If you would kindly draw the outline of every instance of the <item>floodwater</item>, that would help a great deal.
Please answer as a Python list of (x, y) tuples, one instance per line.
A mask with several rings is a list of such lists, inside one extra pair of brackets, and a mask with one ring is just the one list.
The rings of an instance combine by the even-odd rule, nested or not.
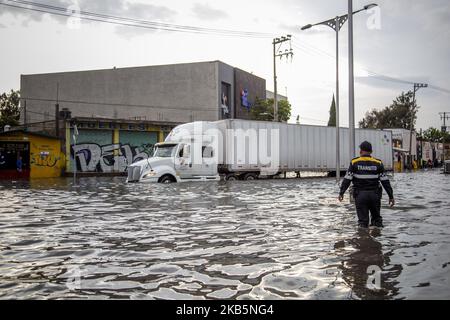
[(380, 231), (358, 231), (353, 206), (348, 203), (339, 204), (336, 199), (338, 189), (333, 179), (275, 180), (223, 183), (216, 182), (163, 185), (124, 184), (124, 178), (83, 178), (73, 187), (71, 179), (43, 180), (28, 182), (0, 182), (0, 299), (450, 299), (450, 178), (437, 171), (397, 174), (392, 180), (398, 204), (394, 209), (388, 209), (386, 195), (383, 199), (383, 213), (386, 227)]

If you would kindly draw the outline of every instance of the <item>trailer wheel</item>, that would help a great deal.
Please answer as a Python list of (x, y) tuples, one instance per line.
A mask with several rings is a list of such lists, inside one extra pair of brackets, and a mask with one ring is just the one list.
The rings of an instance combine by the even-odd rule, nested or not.
[(253, 173), (248, 173), (244, 176), (243, 180), (249, 181), (250, 180), (256, 180), (257, 178), (257, 174)]
[(170, 175), (166, 175), (162, 177), (159, 181), (160, 183), (167, 184), (176, 182), (172, 176)]
[(226, 181), (234, 181), (238, 180), (238, 177), (236, 175), (232, 174), (228, 174), (226, 177)]

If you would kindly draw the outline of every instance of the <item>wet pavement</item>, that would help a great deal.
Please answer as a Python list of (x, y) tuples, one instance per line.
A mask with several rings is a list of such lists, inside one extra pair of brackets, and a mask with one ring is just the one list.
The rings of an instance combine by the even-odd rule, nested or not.
[(124, 178), (83, 178), (73, 187), (71, 179), (39, 180), (28, 182), (0, 182), (0, 299), (275, 299), (450, 299), (450, 178), (437, 171), (396, 174), (392, 181), (398, 204), (393, 210), (389, 208), (384, 194), (382, 211), (386, 227), (382, 230), (358, 231), (353, 207), (347, 201), (340, 205), (336, 199), (338, 187), (332, 178), (275, 180), (224, 183), (217, 182), (162, 185), (124, 184)]

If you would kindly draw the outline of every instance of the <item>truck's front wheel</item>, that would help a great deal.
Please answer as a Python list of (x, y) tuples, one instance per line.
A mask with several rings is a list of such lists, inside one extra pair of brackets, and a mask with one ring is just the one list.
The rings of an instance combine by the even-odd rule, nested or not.
[(176, 182), (174, 178), (173, 177), (169, 175), (166, 175), (162, 177), (159, 181), (161, 183), (167, 184)]

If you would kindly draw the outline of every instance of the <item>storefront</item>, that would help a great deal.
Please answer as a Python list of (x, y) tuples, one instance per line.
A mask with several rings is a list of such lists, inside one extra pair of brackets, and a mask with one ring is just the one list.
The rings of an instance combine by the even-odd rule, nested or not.
[(39, 134), (22, 131), (9, 131), (0, 133), (0, 179), (15, 180), (41, 178), (49, 178), (61, 176), (64, 164), (64, 156), (61, 152), (61, 143), (57, 138)]
[(89, 175), (94, 174), (121, 174), (125, 173), (128, 166), (134, 162), (152, 157), (154, 146), (159, 142), (163, 142), (168, 134), (178, 124), (165, 122), (163, 123), (139, 121), (109, 120), (104, 119), (100, 120), (84, 118), (74, 118), (66, 122), (65, 144), (66, 168), (66, 173), (71, 174), (75, 171), (81, 174), (85, 174)]

